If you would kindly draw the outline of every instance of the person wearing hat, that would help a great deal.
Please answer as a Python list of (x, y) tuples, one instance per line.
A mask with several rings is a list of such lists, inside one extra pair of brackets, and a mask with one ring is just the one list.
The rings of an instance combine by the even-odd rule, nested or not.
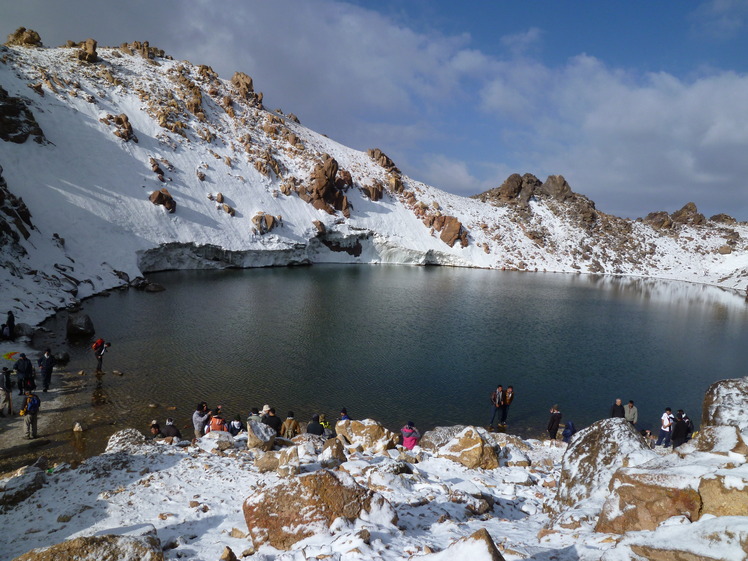
[(21, 353), (19, 360), (15, 363), (14, 367), (17, 377), (17, 381), (19, 393), (18, 395), (24, 395), (24, 391), (27, 389), (33, 390), (35, 387), (33, 376), (34, 376), (34, 369), (30, 360), (26, 357), (25, 353)]
[(9, 416), (13, 414), (11, 391), (11, 385), (10, 370), (6, 367), (2, 367), (2, 377), (0, 380), (0, 416), (4, 416), (3, 412), (7, 404)]
[(268, 415), (271, 408), (268, 404), (265, 404), (260, 412), (261, 420), (263, 423), (268, 416)]
[(299, 423), (295, 420), (293, 411), (289, 411), (286, 419), (282, 424), (280, 433), (282, 437), (290, 439), (300, 433), (300, 427)]
[(554, 404), (550, 410), (550, 416), (547, 428), (551, 440), (557, 440), (557, 434), (562, 416), (562, 414), (559, 410), (557, 404)]
[(310, 423), (308, 423), (306, 431), (309, 434), (317, 435), (322, 436), (324, 432), (324, 428), (320, 422), (320, 417), (318, 414), (314, 414)]
[(170, 417), (166, 419), (165, 426), (161, 429), (161, 433), (166, 437), (174, 437), (179, 440), (183, 439), (181, 433), (174, 423), (174, 419)]
[(341, 421), (350, 420), (350, 418), (348, 415), (347, 410), (345, 407), (341, 409), (340, 414), (340, 419)]
[(25, 390), (25, 401), (21, 413), (25, 418), (26, 439), (33, 439), (37, 438), (37, 420), (41, 402), (38, 396), (30, 389)]
[(401, 430), (402, 438), (402, 444), (404, 448), (408, 450), (412, 450), (417, 444), (421, 436), (420, 434), (414, 425), (413, 421), (409, 421)]

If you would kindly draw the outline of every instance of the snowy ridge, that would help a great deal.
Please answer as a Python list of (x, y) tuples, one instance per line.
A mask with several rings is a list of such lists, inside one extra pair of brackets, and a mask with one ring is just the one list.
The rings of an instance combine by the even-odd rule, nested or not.
[[(81, 298), (118, 286), (149, 272), (167, 269), (273, 266), (300, 263), (390, 263), (633, 275), (705, 283), (742, 291), (748, 285), (745, 224), (708, 222), (702, 225), (679, 224), (659, 231), (647, 223), (621, 219), (596, 211), (592, 223), (581, 222), (572, 203), (534, 195), (521, 213), (515, 205), (456, 196), (416, 181), (360, 152), (346, 147), (302, 126), (293, 115), (267, 111), (248, 82), (221, 80), (210, 68), (159, 56), (135, 46), (97, 49), (98, 62), (83, 62), (76, 57), (77, 48), (3, 47), (0, 51), (0, 86), (33, 114), (47, 142), (0, 142), (0, 165), (9, 192), (23, 199), (31, 214), (33, 229), (18, 241), (25, 255), (0, 250), (2, 296), (30, 324)], [(313, 184), (315, 170), (326, 162), (328, 155), (338, 163), (338, 180), (348, 171), (351, 183), (338, 187), (348, 209), (320, 208), (302, 198), (298, 191)], [(149, 201), (150, 194), (166, 187), (178, 206), (173, 214)], [(447, 217), (456, 220), (456, 235), (446, 242), (438, 221)], [(280, 223), (264, 234), (254, 220), (264, 212)], [(365, 189), (378, 186), (384, 195), (377, 201)], [(116, 118), (126, 115), (131, 131)]]

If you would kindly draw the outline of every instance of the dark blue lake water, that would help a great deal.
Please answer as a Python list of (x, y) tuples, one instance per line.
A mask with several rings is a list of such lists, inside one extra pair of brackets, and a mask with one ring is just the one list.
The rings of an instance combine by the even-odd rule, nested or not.
[[(443, 424), (488, 424), (490, 413), (489, 394), (497, 383), (514, 386), (516, 397), (509, 414), (509, 431), (525, 436), (543, 433), (551, 404), (558, 403), (564, 418), (582, 427), (606, 416), (615, 397), (637, 402), (641, 428), (654, 428), (664, 407), (684, 408), (698, 425), (704, 391), (715, 380), (745, 375), (748, 308), (742, 298), (714, 288), (664, 281), (429, 267), (331, 266), (210, 272), (170, 272), (149, 276), (168, 290), (154, 294), (131, 290), (89, 300), (84, 305), (100, 336), (114, 342), (103, 366), (125, 372), (124, 377), (103, 376), (102, 384), (117, 422), (146, 428), (150, 419), (172, 415), (185, 426), (197, 401), (222, 404), (229, 417), (269, 403), (283, 417), (291, 409), (299, 420), (308, 420), (315, 411), (334, 418), (344, 405), (353, 418), (374, 417), (395, 430), (411, 419), (423, 430)], [(74, 349), (71, 368), (92, 368), (94, 364), (87, 346)]]

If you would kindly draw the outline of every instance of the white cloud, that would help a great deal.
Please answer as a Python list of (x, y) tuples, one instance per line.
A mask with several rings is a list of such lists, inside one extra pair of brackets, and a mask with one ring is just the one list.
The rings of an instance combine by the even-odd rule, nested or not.
[(728, 39), (735, 36), (746, 27), (746, 22), (748, 18), (748, 2), (744, 0), (708, 0), (696, 8), (690, 15), (695, 31), (719, 39)]

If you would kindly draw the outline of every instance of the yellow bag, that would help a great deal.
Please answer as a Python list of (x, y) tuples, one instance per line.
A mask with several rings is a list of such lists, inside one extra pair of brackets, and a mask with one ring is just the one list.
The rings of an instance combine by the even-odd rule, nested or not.
[(25, 416), (26, 414), (26, 409), (24, 408), (19, 411), (19, 415), (21, 416)]

